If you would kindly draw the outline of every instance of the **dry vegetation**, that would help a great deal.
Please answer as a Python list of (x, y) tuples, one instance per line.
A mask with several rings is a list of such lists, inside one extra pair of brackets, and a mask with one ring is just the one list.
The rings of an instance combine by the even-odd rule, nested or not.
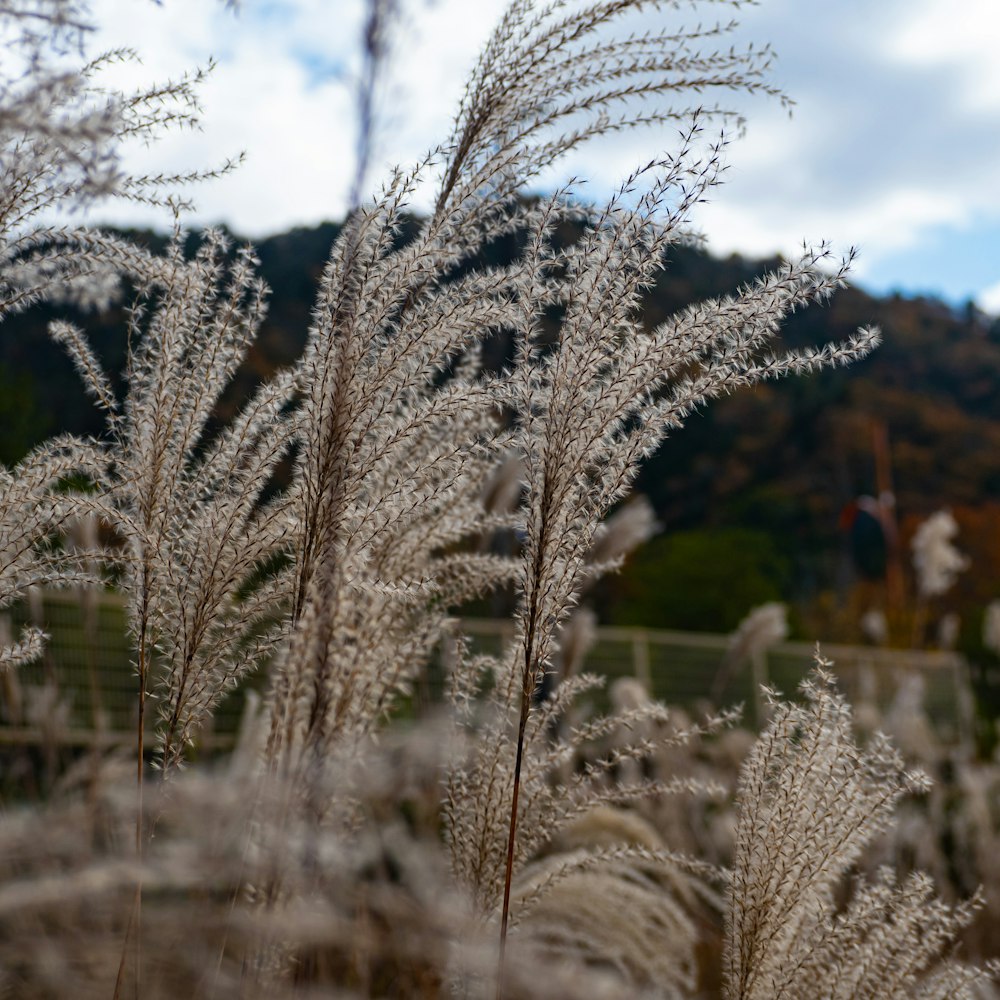
[[(68, 0), (0, 3), (6, 30), (0, 180), (0, 317), (38, 301), (100, 301), (125, 281), (133, 291), (125, 393), (117, 395), (82, 334), (67, 321), (52, 326), (108, 420), (101, 440), (56, 439), (4, 473), (0, 496), (0, 607), (40, 584), (116, 586), (127, 595), (140, 717), (134, 748), (79, 762), (45, 808), (7, 810), (0, 825), (0, 994), (12, 997), (699, 996), (720, 983), (725, 997), (973, 997), (986, 976), (953, 961), (948, 942), (972, 917), (972, 905), (937, 903), (925, 878), (879, 875), (838, 896), (864, 848), (887, 829), (899, 797), (920, 784), (881, 736), (856, 746), (847, 708), (818, 672), (801, 707), (775, 699), (770, 724), (748, 751), (737, 784), (709, 762), (741, 740), (722, 715), (695, 724), (626, 691), (609, 718), (581, 717), (575, 703), (600, 680), (567, 670), (586, 623), (574, 614), (582, 588), (622, 559), (611, 514), (628, 493), (640, 461), (698, 405), (744, 384), (851, 362), (876, 345), (875, 331), (797, 354), (773, 348), (781, 318), (838, 288), (848, 266), (812, 249), (734, 297), (694, 305), (646, 333), (636, 304), (719, 176), (724, 140), (709, 133), (732, 114), (700, 103), (709, 92), (775, 92), (767, 82), (768, 50), (725, 48), (729, 24), (628, 35), (622, 18), (675, 6), (638, 0), (510, 5), (474, 69), (450, 136), (413, 171), (399, 170), (353, 213), (329, 255), (302, 360), (254, 393), (228, 427), (213, 429), (211, 414), (256, 333), (267, 300), (250, 249), (233, 255), (215, 232), (188, 255), (180, 228), (162, 257), (97, 231), (44, 225), (50, 207), (110, 196), (162, 201), (187, 178), (132, 178), (120, 170), (119, 143), (192, 117), (194, 78), (127, 97), (99, 90), (100, 60), (69, 70), (51, 61), (52, 46), (73, 47), (86, 28), (86, 11)], [(539, 200), (522, 197), (543, 167), (597, 135), (648, 125), (675, 125), (679, 141), (628, 178), (606, 205), (582, 205), (567, 189)], [(237, 752), (214, 770), (185, 766), (191, 739), (225, 694), (251, 671), (267, 671), (263, 711), (248, 716)], [(511, 643), (496, 657), (471, 656), (449, 610), (502, 585), (519, 593)], [(447, 704), (414, 724), (386, 722), (443, 641), (451, 648)], [(414, 188), (426, 175), (437, 179), (436, 209), (405, 246), (396, 238)], [(463, 269), (483, 245), (510, 233), (524, 241), (521, 256), (507, 267)], [(514, 336), (515, 356), (503, 372), (483, 371), (478, 348), (500, 328)], [(38, 654), (45, 636), (30, 630), (2, 652), (5, 671)], [(105, 548), (82, 553), (59, 540), (84, 522), (98, 523)], [(563, 219), (586, 220), (584, 238), (565, 249), (552, 236)], [(494, 555), (488, 541), (502, 531), (521, 540), (513, 555)], [(290, 487), (275, 491), (272, 473), (286, 459), (295, 466)], [(157, 737), (152, 762), (140, 752), (148, 732)]]

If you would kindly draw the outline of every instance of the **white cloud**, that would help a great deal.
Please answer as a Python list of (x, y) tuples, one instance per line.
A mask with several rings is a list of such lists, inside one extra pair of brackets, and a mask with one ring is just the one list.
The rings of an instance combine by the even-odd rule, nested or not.
[(997, 43), (1000, 38), (1000, 7), (995, 0), (962, 0), (961, 5), (941, 0), (922, 0), (912, 7), (906, 20), (888, 40), (886, 52), (901, 63), (925, 67), (946, 67), (961, 84), (966, 106), (971, 110), (997, 110), (1000, 106), (1000, 63), (997, 59)]
[[(201, 132), (169, 135), (150, 149), (131, 150), (127, 163), (131, 170), (164, 172), (216, 165), (243, 150), (247, 162), (233, 174), (194, 191), (199, 210), (191, 222), (225, 222), (242, 234), (257, 236), (343, 216), (355, 168), (355, 111), (351, 77), (357, 66), (362, 3), (357, 0), (330, 5), (326, 0), (244, 1), (237, 17), (207, 0), (173, 0), (161, 7), (129, 0), (96, 0), (93, 13), (101, 29), (92, 46), (98, 49), (129, 45), (142, 49), (143, 65), (118, 68), (107, 79), (122, 88), (180, 74), (214, 57), (219, 65), (200, 92), (204, 112)], [(445, 140), (467, 72), (504, 2), (484, 0), (472, 6), (463, 0), (440, 0), (432, 6), (409, 12), (387, 90), (386, 122), (392, 149), (376, 149), (376, 165), (384, 176), (387, 160), (408, 165), (420, 159), (431, 144)], [(165, 215), (138, 206), (114, 205), (100, 210), (100, 218), (119, 224), (166, 224)], [(428, 194), (417, 201), (426, 208)]]
[(995, 316), (1000, 316), (1000, 280), (994, 284), (982, 290), (974, 297), (977, 304), (982, 310)]
[[(840, 4), (767, 0), (752, 17), (763, 36), (772, 38), (779, 55), (775, 75), (798, 101), (791, 123), (767, 106), (751, 117), (748, 140), (732, 149), (728, 182), (699, 216), (715, 248), (756, 253), (794, 250), (804, 237), (861, 247), (857, 278), (903, 251), (912, 251), (936, 236), (939, 245), (955, 234), (948, 253), (963, 254), (962, 231), (978, 219), (1000, 217), (1000, 187), (995, 182), (1000, 156), (1000, 64), (995, 57), (995, 43), (1000, 34), (1000, 6), (993, 0), (974, 0), (960, 10), (949, 0), (884, 0), (877, 5), (864, 0), (844, 0)], [(899, 274), (898, 284), (906, 287), (906, 274)]]
[(899, 189), (862, 198), (838, 211), (821, 203), (811, 205), (806, 201), (789, 202), (778, 189), (769, 199), (749, 200), (730, 196), (723, 190), (713, 202), (701, 208), (698, 221), (711, 236), (712, 247), (719, 253), (738, 252), (753, 256), (765, 256), (776, 252), (791, 255), (806, 242), (830, 242), (840, 253), (853, 246), (861, 250), (853, 271), (855, 278), (862, 279), (887, 256), (915, 245), (928, 230), (935, 226), (948, 225), (961, 226), (967, 221), (967, 214), (959, 199), (953, 196), (936, 195), (920, 189)]
[[(793, 252), (803, 238), (862, 246), (859, 277), (873, 264), (920, 245), (932, 231), (967, 226), (972, 219), (1000, 216), (1000, 62), (993, 51), (1000, 32), (1000, 5), (994, 0), (963, 0), (960, 12), (952, 0), (847, 0), (768, 0), (745, 11), (741, 39), (771, 40), (779, 54), (773, 77), (799, 102), (792, 120), (772, 101), (740, 101), (750, 118), (749, 136), (729, 149), (726, 182), (694, 219), (716, 249), (750, 253)], [(130, 0), (94, 0), (95, 16), (105, 26), (94, 46), (132, 44), (145, 58), (141, 79), (177, 74), (215, 54), (220, 66), (203, 91), (204, 132), (173, 136), (134, 157), (133, 166), (167, 170), (214, 164), (245, 148), (248, 162), (236, 173), (195, 193), (203, 211), (194, 221), (224, 221), (252, 237), (343, 215), (354, 167), (352, 72), (356, 67), (363, 0), (244, 0), (238, 17), (209, 0), (169, 0), (161, 6)], [(372, 187), (389, 162), (413, 163), (431, 146), (446, 138), (468, 69), (505, 0), (410, 0), (385, 104), (386, 139), (376, 150)], [(600, 198), (635, 166), (674, 142), (672, 132), (618, 136), (553, 169), (550, 182), (573, 172), (591, 179), (586, 191)], [(164, 225), (166, 219), (132, 207), (102, 213), (113, 221)], [(426, 187), (417, 198), (418, 208), (431, 200)]]
[[(162, 7), (126, 0), (100, 0), (93, 6), (101, 30), (94, 44), (95, 49), (129, 44), (142, 48), (143, 66), (121, 68), (110, 79), (122, 87), (179, 75), (216, 57), (218, 65), (199, 93), (204, 110), (201, 131), (168, 135), (150, 148), (129, 151), (128, 167), (136, 171), (171, 171), (214, 166), (245, 150), (247, 162), (234, 174), (192, 192), (201, 209), (197, 222), (227, 221), (234, 229), (255, 236), (341, 214), (353, 169), (352, 102), (349, 86), (335, 79), (313, 80), (302, 54), (322, 50), (331, 63), (349, 62), (356, 48), (343, 26), (356, 30), (351, 18), (341, 17), (336, 31), (315, 2), (295, 4), (293, 17), (254, 16), (254, 3), (248, 3), (236, 18), (219, 4), (195, 0), (173, 0)], [(101, 216), (119, 224), (164, 224), (163, 215), (136, 206), (118, 205), (100, 211)], [(307, 30), (310, 6), (316, 22), (313, 31)]]

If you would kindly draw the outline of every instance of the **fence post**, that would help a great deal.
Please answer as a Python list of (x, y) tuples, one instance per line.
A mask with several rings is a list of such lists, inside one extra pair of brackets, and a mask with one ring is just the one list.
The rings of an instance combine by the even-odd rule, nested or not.
[(633, 659), (634, 673), (636, 677), (643, 685), (650, 696), (654, 696), (651, 677), (648, 635), (644, 629), (637, 628), (633, 630), (632, 637)]
[(976, 715), (975, 698), (972, 690), (968, 662), (960, 662), (954, 669), (956, 689), (958, 741), (964, 751), (970, 756), (975, 756), (976, 736)]

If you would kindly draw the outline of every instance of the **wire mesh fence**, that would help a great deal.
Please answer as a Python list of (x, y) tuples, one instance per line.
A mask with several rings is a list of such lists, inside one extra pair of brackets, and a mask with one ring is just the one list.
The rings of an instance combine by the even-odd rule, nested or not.
[[(136, 732), (137, 684), (123, 598), (114, 592), (69, 591), (35, 592), (30, 599), (0, 617), (0, 641), (6, 641), (26, 624), (40, 625), (51, 637), (42, 660), (0, 677), (0, 743), (58, 741), (77, 745), (123, 741)], [(584, 660), (583, 669), (606, 676), (609, 687), (617, 677), (636, 677), (656, 699), (696, 711), (709, 705), (743, 704), (746, 723), (757, 725), (761, 719), (760, 683), (768, 684), (791, 695), (813, 665), (815, 647), (802, 643), (785, 642), (746, 662), (733, 662), (725, 635), (602, 626)], [(958, 743), (972, 738), (973, 712), (966, 661), (956, 653), (824, 645), (823, 657), (832, 660), (842, 688), (852, 702), (867, 702), (887, 711), (903, 690), (920, 699), (940, 740)], [(513, 637), (513, 624), (504, 620), (466, 619), (460, 623), (474, 653), (498, 654)], [(219, 708), (209, 730), (200, 735), (204, 745), (224, 746), (235, 738), (246, 689), (235, 691)], [(447, 652), (417, 682), (414, 695), (419, 702), (441, 698)], [(262, 686), (263, 677), (251, 678), (247, 686)], [(606, 693), (596, 706), (608, 708)]]
[[(8, 643), (25, 625), (37, 625), (48, 634), (44, 655), (37, 661), (0, 676), (0, 743), (33, 743), (54, 742), (74, 745), (111, 744), (134, 738), (138, 717), (138, 684), (133, 647), (127, 632), (125, 598), (112, 590), (77, 589), (48, 591), (34, 589), (27, 600), (0, 614), (0, 642)], [(199, 736), (202, 744), (230, 744), (235, 736), (244, 698), (243, 692), (237, 692), (223, 702), (209, 728)], [(146, 688), (156, 687), (152, 676)], [(155, 711), (155, 702), (147, 706), (147, 711)], [(155, 739), (149, 732), (147, 744)]]
[[(816, 645), (785, 641), (747, 662), (731, 661), (728, 635), (633, 628), (600, 627), (582, 668), (606, 676), (609, 687), (618, 677), (635, 677), (659, 701), (693, 710), (743, 703), (747, 723), (759, 726), (763, 709), (758, 686), (765, 683), (788, 695), (794, 694), (800, 682), (807, 676), (815, 663)], [(955, 652), (906, 650), (840, 645), (823, 645), (823, 658), (834, 662), (833, 671), (849, 701), (872, 703), (884, 712), (890, 710), (902, 692), (921, 699), (921, 705), (942, 741), (960, 743), (972, 738), (974, 712), (966, 660)], [(473, 639), (471, 651), (496, 654), (513, 637), (511, 623), (485, 619), (464, 619), (460, 628)]]

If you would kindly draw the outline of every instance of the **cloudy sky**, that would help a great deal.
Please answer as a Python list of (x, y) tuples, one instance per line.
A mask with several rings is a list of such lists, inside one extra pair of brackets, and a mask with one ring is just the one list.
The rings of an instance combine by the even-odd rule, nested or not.
[[(805, 240), (861, 249), (854, 279), (874, 291), (935, 292), (957, 303), (972, 297), (992, 312), (1000, 307), (1000, 1), (988, 0), (766, 0), (742, 12), (738, 40), (770, 41), (778, 53), (772, 80), (797, 101), (791, 118), (776, 102), (761, 99), (743, 103), (749, 119), (747, 135), (729, 148), (727, 181), (694, 219), (715, 252), (791, 253)], [(354, 95), (363, 0), (243, 0), (237, 16), (209, 0), (93, 0), (95, 18), (102, 26), (93, 48), (130, 45), (142, 54), (141, 79), (169, 76), (214, 57), (219, 66), (203, 90), (204, 131), (173, 136), (134, 154), (133, 167), (161, 170), (218, 163), (243, 149), (247, 162), (234, 174), (197, 191), (200, 211), (190, 223), (225, 222), (237, 233), (257, 237), (342, 216), (354, 169)], [(406, 15), (383, 106), (383, 136), (371, 182), (392, 162), (410, 163), (446, 135), (467, 69), (505, 2), (501, 0), (404, 0)], [(669, 142), (670, 135), (642, 132), (588, 149), (587, 158), (566, 168), (586, 172), (595, 198)], [(164, 217), (122, 207), (100, 217), (108, 222), (163, 226)], [(678, 15), (686, 24), (729, 17), (720, 3), (703, 3)]]

